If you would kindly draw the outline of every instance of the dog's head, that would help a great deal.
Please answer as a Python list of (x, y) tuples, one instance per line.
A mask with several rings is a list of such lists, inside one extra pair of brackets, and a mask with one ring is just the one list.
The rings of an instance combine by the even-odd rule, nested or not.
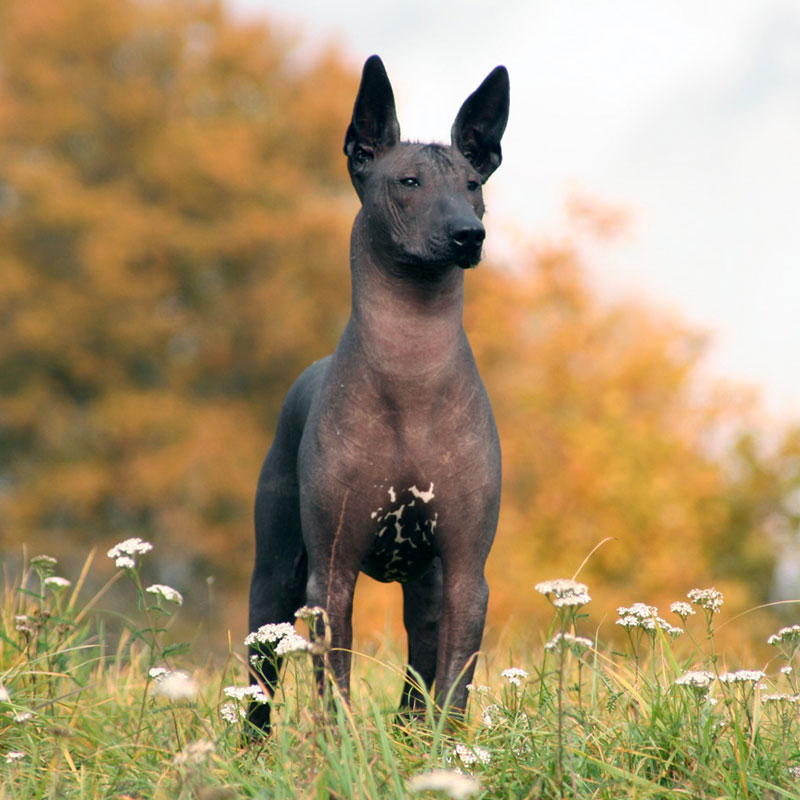
[(473, 266), (479, 262), (484, 235), (482, 185), (500, 164), (502, 157), (500, 142), (506, 125), (509, 109), (509, 81), (506, 67), (496, 67), (462, 105), (452, 126), (450, 146), (401, 142), (392, 88), (382, 62), (378, 56), (371, 56), (365, 64), (351, 122), (346, 133), (344, 149), (352, 182), (362, 202), (370, 232), (394, 263), (410, 267), (421, 274), (431, 274), (435, 267)]

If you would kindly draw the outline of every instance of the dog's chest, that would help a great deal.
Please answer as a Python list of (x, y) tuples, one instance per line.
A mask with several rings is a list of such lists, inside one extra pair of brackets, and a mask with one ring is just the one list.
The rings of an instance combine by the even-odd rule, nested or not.
[(371, 547), (362, 562), (362, 570), (375, 579), (382, 581), (409, 581), (421, 576), (429, 566), (434, 555), (434, 544), (439, 515), (436, 506), (435, 484), (431, 482), (428, 486), (421, 488), (414, 484), (409, 486), (379, 484), (374, 487), (383, 499), (377, 507), (370, 512), (368, 524), (372, 532)]

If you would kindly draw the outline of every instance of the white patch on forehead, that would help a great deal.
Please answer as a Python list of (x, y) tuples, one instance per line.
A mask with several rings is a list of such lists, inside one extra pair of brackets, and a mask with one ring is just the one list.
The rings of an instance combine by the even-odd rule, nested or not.
[(389, 497), (391, 502), (394, 503), (396, 502), (396, 494), (392, 485), (388, 490)]
[(434, 497), (434, 484), (432, 481), (428, 490), (426, 491), (420, 491), (415, 485), (409, 488), (409, 490), (415, 498), (422, 500), (422, 502), (427, 503)]

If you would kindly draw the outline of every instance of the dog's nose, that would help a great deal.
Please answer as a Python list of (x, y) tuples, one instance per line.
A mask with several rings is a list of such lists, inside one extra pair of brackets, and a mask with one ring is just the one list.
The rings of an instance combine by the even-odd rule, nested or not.
[(467, 251), (480, 249), (485, 237), (485, 229), (479, 221), (462, 220), (452, 226), (452, 240), (456, 247)]

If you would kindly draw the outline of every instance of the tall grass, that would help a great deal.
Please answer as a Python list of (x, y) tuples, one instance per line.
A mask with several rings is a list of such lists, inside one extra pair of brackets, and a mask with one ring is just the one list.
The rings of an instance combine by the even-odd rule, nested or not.
[[(550, 581), (536, 587), (555, 607), (547, 644), (502, 656), (499, 648), (481, 657), (466, 719), (456, 722), (436, 713), (432, 701), (418, 718), (400, 718), (394, 709), (404, 670), (397, 657), (375, 659), (355, 654), (353, 703), (344, 705), (334, 692), (327, 703), (318, 698), (308, 645), (290, 646), (282, 686), (273, 701), (275, 724), (271, 737), (248, 739), (244, 705), (253, 699), (242, 648), (236, 642), (224, 664), (199, 667), (188, 647), (171, 641), (170, 624), (180, 607), (180, 596), (168, 587), (143, 587), (138, 562), (148, 554), (145, 544), (133, 539), (111, 553), (121, 569), (113, 580), (127, 581), (135, 609), (111, 638), (98, 611), (103, 595), (81, 599), (92, 558), (70, 582), (54, 574), (56, 563), (46, 557), (31, 558), (20, 575), (5, 580), (0, 611), (0, 800), (48, 798), (199, 798), (429, 798), (797, 798), (800, 794), (800, 729), (796, 665), (800, 626), (783, 629), (770, 638), (776, 653), (774, 669), (726, 672), (713, 640), (723, 598), (712, 590), (697, 592), (674, 607), (675, 626), (642, 602), (619, 609), (618, 625), (627, 632), (627, 646), (617, 651), (579, 633), (590, 624), (588, 587), (573, 581)], [(275, 635), (264, 652), (268, 658), (283, 638)], [(322, 654), (325, 642), (312, 644)]]

